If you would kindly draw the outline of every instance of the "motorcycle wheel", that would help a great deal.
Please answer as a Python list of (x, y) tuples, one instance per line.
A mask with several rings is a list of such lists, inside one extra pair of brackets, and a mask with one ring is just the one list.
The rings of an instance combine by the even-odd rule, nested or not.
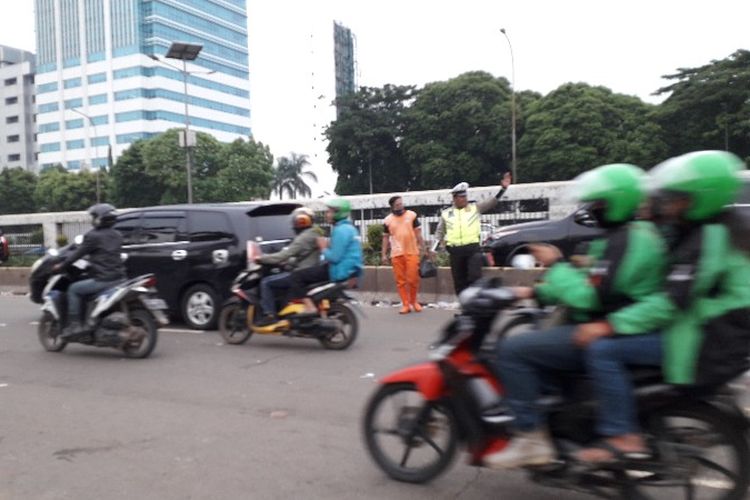
[(59, 335), (63, 332), (60, 324), (51, 313), (45, 312), (40, 319), (38, 327), (38, 337), (45, 350), (51, 352), (60, 352), (67, 346), (67, 342), (60, 340)]
[(658, 459), (669, 468), (679, 467), (686, 471), (687, 481), (676, 481), (667, 474), (644, 476), (631, 481), (631, 486), (623, 498), (636, 499), (683, 498), (693, 500), (741, 500), (745, 498), (750, 484), (750, 449), (748, 445), (748, 437), (742, 424), (735, 415), (730, 415), (706, 404), (681, 408), (667, 409), (652, 417), (647, 429), (648, 434), (653, 436)]
[[(456, 456), (458, 439), (458, 425), (454, 414), (447, 408), (441, 404), (424, 400), (413, 384), (407, 383), (382, 385), (371, 399), (366, 409), (363, 427), (366, 446), (371, 456), (378, 466), (391, 478), (399, 481), (411, 483), (424, 483), (433, 479), (446, 470)], [(388, 414), (384, 421), (380, 418), (384, 412)], [(441, 431), (445, 432), (442, 440), (440, 437)]]
[(150, 313), (144, 310), (136, 310), (131, 311), (129, 319), (131, 324), (130, 329), (137, 329), (140, 339), (136, 341), (129, 341), (122, 349), (126, 357), (134, 359), (142, 359), (148, 357), (152, 353), (156, 346), (158, 338), (158, 330), (155, 322)]
[(243, 304), (237, 302), (227, 304), (221, 309), (219, 317), (219, 330), (222, 337), (226, 343), (235, 345), (244, 344), (252, 335), (252, 331), (248, 328), (246, 319), (247, 319), (248, 308)]
[(337, 331), (319, 339), (321, 343), (326, 349), (335, 350), (344, 350), (351, 346), (356, 339), (358, 334), (359, 324), (356, 315), (352, 309), (345, 304), (337, 303), (333, 303), (328, 313), (328, 318), (339, 320), (342, 324), (342, 328)]

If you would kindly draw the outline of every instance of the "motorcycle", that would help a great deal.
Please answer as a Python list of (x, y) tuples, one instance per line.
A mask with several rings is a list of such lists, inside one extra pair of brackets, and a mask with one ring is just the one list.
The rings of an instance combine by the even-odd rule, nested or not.
[(86, 269), (89, 263), (84, 259), (78, 260), (64, 272), (54, 272), (54, 265), (72, 253), (80, 241), (58, 250), (52, 249), (33, 264), (30, 277), (31, 301), (42, 305), (42, 313), (38, 327), (38, 339), (46, 351), (60, 352), (70, 343), (78, 343), (86, 345), (119, 349), (129, 358), (147, 358), (153, 351), (158, 341), (158, 328), (169, 323), (166, 313), (167, 304), (157, 296), (155, 276), (148, 274), (119, 283), (87, 299), (84, 306), (84, 333), (70, 340), (64, 340), (59, 337), (67, 323), (67, 289), (73, 283), (87, 278)]
[[(559, 374), (538, 405), (546, 413), (549, 430), (557, 451), (557, 459), (551, 464), (526, 468), (532, 480), (541, 484), (609, 498), (636, 499), (659, 498), (681, 492), (686, 499), (703, 498), (734, 500), (745, 498), (750, 478), (749, 422), (737, 405), (729, 386), (685, 390), (663, 383), (659, 369), (632, 367), (640, 422), (651, 452), (649, 460), (616, 460), (601, 464), (582, 463), (575, 459), (575, 452), (597, 440), (594, 429), (596, 407), (584, 374)], [(515, 316), (508, 324), (516, 329), (524, 319), (532, 324), (543, 316), (529, 308), (516, 312), (516, 298), (511, 289), (499, 287), (498, 280), (481, 281), (460, 295), (461, 313), (446, 326), (438, 343), (432, 347), (429, 362), (400, 370), (384, 377), (367, 404), (363, 422), (364, 441), (371, 458), (392, 479), (412, 483), (425, 483), (444, 473), (463, 445), (471, 465), (483, 467), (483, 458), (504, 448), (510, 440), (514, 417), (504, 402), (502, 381), (493, 373), (495, 351), (482, 346), (498, 314), (507, 312)]]
[[(358, 334), (359, 324), (353, 299), (346, 293), (348, 283), (324, 283), (313, 285), (308, 289), (307, 297), (311, 298), (317, 309), (315, 314), (306, 313), (301, 300), (294, 300), (287, 304), (276, 303), (282, 308), (278, 314), (279, 321), (270, 325), (261, 326), (258, 323), (262, 316), (260, 308), (260, 282), (262, 278), (271, 274), (275, 269), (271, 266), (258, 264), (253, 261), (249, 265), (247, 270), (241, 272), (234, 281), (231, 288), (232, 296), (222, 307), (219, 318), (219, 330), (224, 340), (229, 344), (244, 344), (254, 334), (283, 336), (314, 339), (318, 340), (325, 348), (333, 350), (344, 350), (351, 346)], [(259, 247), (253, 251), (260, 255)]]

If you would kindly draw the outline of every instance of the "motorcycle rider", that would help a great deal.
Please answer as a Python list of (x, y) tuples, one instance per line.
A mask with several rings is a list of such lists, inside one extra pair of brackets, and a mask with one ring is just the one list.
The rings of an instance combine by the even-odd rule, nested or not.
[[(588, 203), (590, 213), (605, 230), (605, 236), (591, 243), (589, 254), (590, 268), (579, 268), (563, 262), (559, 250), (551, 246), (536, 246), (532, 250), (537, 260), (549, 268), (541, 283), (532, 288), (517, 288), (518, 298), (536, 297), (541, 304), (558, 304), (568, 307), (570, 323), (539, 332), (530, 332), (503, 339), (498, 343), (498, 369), (506, 391), (506, 401), (515, 414), (516, 435), (505, 449), (485, 457), (485, 464), (494, 468), (507, 468), (548, 463), (555, 458), (555, 450), (546, 431), (543, 416), (536, 403), (541, 395), (542, 376), (561, 371), (583, 371), (585, 367), (585, 347), (598, 338), (616, 333), (629, 350), (636, 352), (643, 363), (658, 365), (661, 360), (660, 349), (650, 350), (654, 343), (652, 336), (646, 334), (656, 331), (668, 321), (662, 308), (654, 306), (655, 298), (662, 289), (666, 264), (664, 242), (651, 222), (633, 220), (645, 194), (642, 169), (626, 164), (612, 164), (599, 167), (583, 174), (576, 181), (577, 197), (580, 202)], [(623, 453), (643, 451), (636, 443), (619, 443)], [(607, 379), (592, 380), (594, 387), (614, 383)]]
[[(738, 157), (724, 151), (699, 151), (671, 158), (650, 171), (652, 194), (651, 212), (660, 229), (666, 235), (669, 248), (669, 268), (664, 292), (653, 298), (672, 320), (661, 335), (649, 335), (653, 352), (662, 352), (662, 370), (665, 381), (672, 384), (710, 386), (724, 383), (748, 370), (748, 348), (750, 332), (750, 264), (746, 223), (732, 210), (725, 210), (726, 206), (734, 202), (741, 184), (737, 174), (745, 166)], [(618, 379), (628, 380), (627, 363), (643, 363), (617, 337), (596, 340), (587, 350), (588, 374), (595, 379), (607, 380), (608, 384), (596, 385), (596, 395), (600, 405), (599, 434), (607, 438), (600, 444), (581, 451), (578, 455), (580, 459), (595, 462), (617, 459), (618, 443), (626, 440), (646, 446), (638, 431), (634, 397), (629, 385), (617, 383)]]
[(88, 213), (92, 218), (93, 229), (86, 233), (82, 242), (74, 252), (61, 263), (54, 265), (53, 272), (60, 272), (81, 258), (87, 257), (89, 265), (86, 270), (90, 278), (73, 283), (67, 290), (68, 309), (68, 323), (60, 338), (64, 340), (69, 340), (85, 332), (81, 319), (82, 301), (84, 297), (94, 295), (112, 286), (125, 279), (126, 275), (121, 256), (121, 250), (123, 239), (120, 233), (112, 228), (116, 221), (117, 213), (115, 207), (109, 204), (104, 203), (94, 205), (88, 209)]
[[(343, 199), (332, 199), (326, 205), (328, 209), (326, 215), (328, 223), (334, 223), (330, 240), (322, 237), (318, 238), (317, 242), (323, 258), (323, 264), (293, 272), (291, 276), (291, 294), (295, 297), (304, 297), (309, 284), (326, 281), (339, 282), (355, 280), (361, 275), (364, 267), (360, 236), (357, 230), (349, 219), (351, 208), (350, 201)], [(308, 297), (304, 301), (307, 313), (315, 313), (316, 309), (313, 303)]]
[[(310, 209), (303, 206), (294, 210), (290, 216), (293, 229), (297, 235), (286, 248), (278, 252), (257, 257), (256, 262), (267, 265), (275, 265), (288, 264), (293, 265), (294, 269), (305, 269), (317, 265), (320, 261), (320, 251), (318, 247), (317, 238), (322, 235), (320, 228), (314, 225), (314, 212)], [(267, 326), (277, 321), (276, 314), (276, 292), (289, 290), (291, 272), (281, 272), (262, 279), (260, 285), (261, 300), (260, 304), (264, 316), (258, 326)]]

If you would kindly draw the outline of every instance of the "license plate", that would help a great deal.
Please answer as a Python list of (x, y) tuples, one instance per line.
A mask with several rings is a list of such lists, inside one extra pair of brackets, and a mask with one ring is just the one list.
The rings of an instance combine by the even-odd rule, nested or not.
[(168, 308), (166, 302), (161, 299), (144, 299), (144, 303), (149, 309), (156, 310), (165, 310)]

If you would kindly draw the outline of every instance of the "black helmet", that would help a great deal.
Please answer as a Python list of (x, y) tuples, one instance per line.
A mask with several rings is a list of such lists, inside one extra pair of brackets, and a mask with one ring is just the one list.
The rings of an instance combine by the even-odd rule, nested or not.
[(88, 209), (88, 213), (92, 216), (92, 225), (96, 228), (104, 228), (113, 226), (116, 220), (118, 214), (115, 207), (110, 204), (103, 203), (94, 205)]

